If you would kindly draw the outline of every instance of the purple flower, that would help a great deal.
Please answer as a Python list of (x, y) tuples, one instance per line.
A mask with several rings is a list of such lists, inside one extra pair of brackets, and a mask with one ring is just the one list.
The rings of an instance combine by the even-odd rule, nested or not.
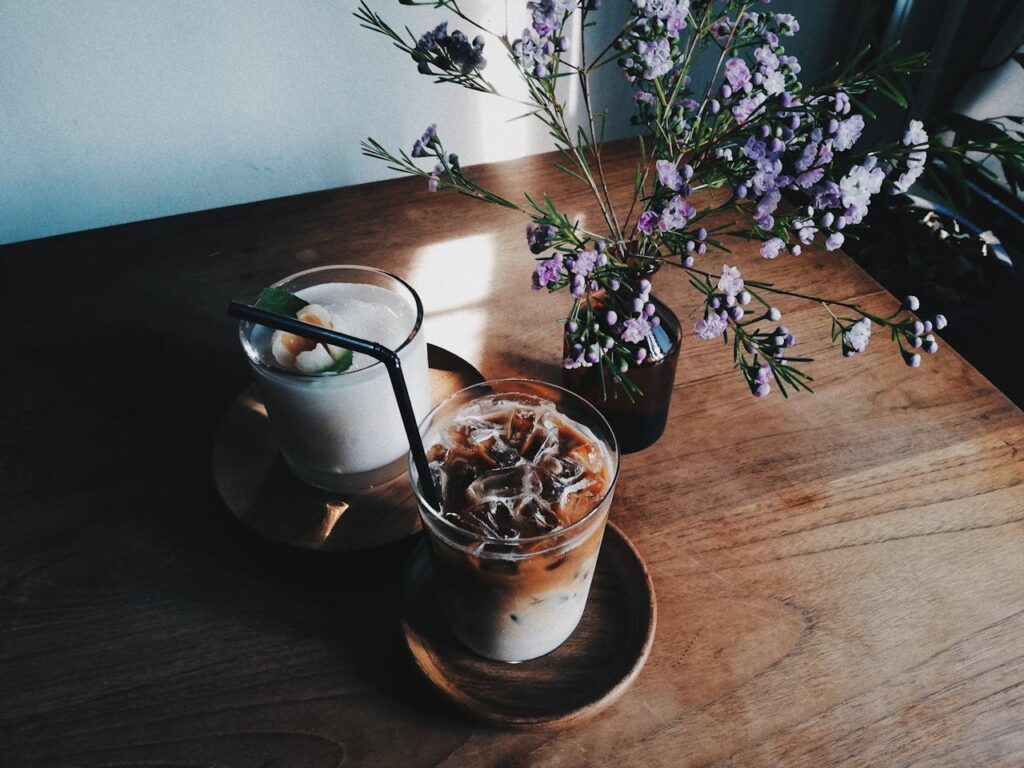
[(644, 79), (651, 80), (669, 72), (673, 66), (671, 55), (671, 46), (668, 39), (663, 37), (653, 41), (640, 40), (636, 44), (636, 52), (643, 62), (645, 67), (642, 75)]
[(724, 69), (725, 78), (728, 82), (734, 91), (741, 90), (747, 83), (751, 82), (751, 73), (746, 63), (742, 58), (734, 57), (726, 61)]
[(760, 249), (760, 253), (764, 258), (771, 259), (776, 258), (781, 250), (785, 247), (785, 243), (779, 238), (771, 238), (763, 243)]
[(764, 93), (757, 92), (754, 97), (745, 97), (737, 104), (732, 109), (733, 114), (739, 124), (745, 124), (765, 99)]
[(424, 157), (428, 155), (426, 150), (436, 141), (437, 135), (437, 124), (431, 124), (425, 131), (421, 138), (414, 143), (411, 153), (412, 157)]
[(764, 72), (772, 72), (778, 69), (780, 63), (777, 56), (770, 46), (764, 45), (754, 50), (754, 57), (762, 67)]
[(668, 202), (662, 212), (658, 225), (659, 229), (663, 231), (669, 231), (685, 227), (688, 220), (697, 214), (694, 207), (683, 199), (680, 195), (675, 195)]
[(872, 330), (870, 319), (865, 317), (850, 326), (842, 335), (843, 347), (844, 353), (850, 349), (855, 353), (860, 353), (864, 352), (869, 342)]
[(658, 214), (649, 210), (642, 213), (639, 218), (637, 224), (638, 229), (648, 235), (653, 233), (655, 223), (658, 221)]
[[(781, 192), (777, 189), (772, 189), (760, 199), (755, 208), (755, 219), (759, 220), (766, 219), (774, 213), (781, 199)], [(765, 227), (770, 229), (772, 227)]]
[(793, 183), (797, 188), (806, 189), (811, 187), (819, 182), (824, 176), (825, 169), (821, 167), (817, 167), (799, 174), (795, 178)]
[(539, 36), (546, 37), (561, 29), (565, 15), (568, 9), (568, 4), (563, 0), (534, 0), (527, 3), (527, 8), (532, 11), (532, 26)]
[(839, 232), (834, 232), (829, 234), (825, 242), (825, 247), (827, 251), (833, 251), (839, 248), (843, 245), (845, 238), (843, 234)]
[(621, 336), (622, 340), (629, 343), (638, 343), (644, 339), (651, 329), (650, 323), (644, 317), (638, 318), (627, 318), (623, 323), (623, 330)]
[(774, 23), (780, 34), (792, 37), (800, 28), (798, 21), (792, 14), (783, 13), (779, 13), (774, 15), (773, 19)]
[(549, 247), (557, 232), (556, 228), (551, 225), (543, 225), (531, 224), (527, 226), (527, 239), (531, 252), (535, 254), (540, 254)]
[(860, 137), (863, 131), (865, 122), (862, 115), (856, 114), (844, 120), (840, 123), (834, 138), (834, 148), (838, 151), (845, 151), (851, 148)]
[(839, 207), (842, 201), (842, 191), (837, 183), (829, 180), (823, 183), (821, 186), (811, 190), (814, 196), (813, 205), (815, 209), (822, 210)]
[(573, 256), (571, 270), (574, 274), (586, 277), (590, 275), (597, 263), (600, 256), (596, 251), (580, 251)]
[(748, 158), (752, 160), (758, 161), (766, 157), (766, 147), (764, 143), (760, 141), (752, 134), (745, 144), (742, 149), (743, 154)]
[(563, 255), (557, 252), (554, 256), (539, 263), (534, 274), (534, 288), (538, 289), (556, 284), (561, 279), (563, 264)]
[(728, 296), (734, 296), (744, 290), (744, 283), (739, 268), (727, 265), (723, 265), (722, 275), (719, 279), (717, 286), (718, 291)]
[(683, 184), (683, 180), (679, 170), (674, 163), (667, 160), (663, 160), (659, 159), (656, 163), (657, 172), (661, 184), (674, 191), (678, 191)]
[(711, 312), (707, 317), (697, 321), (694, 326), (695, 335), (702, 340), (710, 340), (721, 336), (727, 327), (728, 323), (716, 314)]

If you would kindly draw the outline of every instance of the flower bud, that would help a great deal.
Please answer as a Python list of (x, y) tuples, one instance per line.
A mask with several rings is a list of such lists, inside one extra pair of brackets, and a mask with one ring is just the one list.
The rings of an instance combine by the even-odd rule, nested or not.
[(707, 231), (703, 226), (697, 230), (696, 236), (699, 241), (705, 240), (707, 236)]
[(756, 397), (761, 398), (766, 396), (771, 392), (771, 388), (769, 383), (765, 382), (758, 385), (755, 389), (753, 393)]
[(631, 304), (632, 313), (636, 314), (640, 314), (643, 310), (644, 305), (644, 301), (639, 298), (634, 298)]
[(618, 319), (617, 313), (613, 310), (609, 310), (606, 315), (606, 322), (608, 326), (613, 326), (617, 323)]
[(745, 184), (740, 184), (736, 186), (734, 191), (735, 195), (738, 199), (743, 199), (747, 197), (748, 190)]
[(826, 212), (820, 219), (820, 223), (822, 227), (826, 228), (831, 226), (835, 219), (835, 215), (831, 212)]
[(603, 240), (598, 240), (595, 244), (595, 249), (598, 253), (602, 253), (606, 250), (607, 246), (606, 242)]
[(948, 325), (947, 320), (945, 316), (941, 314), (937, 314), (934, 319), (933, 325), (936, 330), (940, 330), (944, 329)]
[(752, 297), (748, 290), (744, 290), (739, 293), (738, 300), (741, 305), (745, 305), (751, 302)]
[(923, 323), (925, 333), (929, 333), (933, 330), (933, 326), (931, 322), (927, 320)]
[(921, 358), (919, 354), (902, 351), (903, 358), (906, 365), (912, 368), (919, 368), (921, 363)]
[(913, 349), (917, 349), (921, 348), (923, 344), (922, 338), (915, 336), (910, 343)]
[(918, 297), (911, 295), (907, 295), (903, 301), (901, 308), (912, 311), (919, 309), (920, 303)]
[(617, 292), (620, 288), (621, 284), (618, 279), (613, 278), (609, 282), (609, 289), (613, 292)]
[(613, 348), (615, 344), (614, 338), (608, 335), (603, 342), (603, 346), (605, 350), (609, 350)]
[(925, 328), (924, 323), (918, 320), (915, 320), (912, 326), (914, 334), (920, 336), (925, 332)]
[(689, 164), (684, 164), (681, 169), (682, 176), (684, 180), (689, 181), (694, 175), (694, 171), (693, 167)]
[(732, 306), (729, 313), (731, 318), (735, 321), (739, 321), (744, 315), (744, 309), (740, 306)]
[(728, 83), (722, 85), (719, 91), (722, 98), (727, 100), (731, 97), (733, 93), (732, 89)]
[(647, 356), (647, 352), (646, 348), (641, 347), (636, 350), (635, 356), (636, 364), (641, 364), (645, 360)]
[(574, 321), (568, 321), (565, 325), (565, 330), (569, 333), (576, 333), (579, 328), (578, 323)]
[(781, 311), (774, 307), (768, 308), (767, 316), (770, 321), (776, 322), (781, 319)]
[(656, 309), (652, 303), (648, 303), (643, 307), (643, 312), (644, 316), (649, 318), (655, 314)]
[(724, 297), (724, 305), (730, 308), (736, 306), (737, 302), (736, 297), (731, 294), (726, 294)]
[(661, 322), (660, 317), (656, 315), (656, 316), (650, 318), (649, 322), (652, 328), (659, 327)]
[(693, 255), (688, 255), (683, 261), (683, 266), (688, 268), (693, 266), (695, 262)]
[(933, 340), (933, 341), (926, 343), (924, 350), (929, 354), (933, 354), (937, 353), (938, 349), (938, 343)]

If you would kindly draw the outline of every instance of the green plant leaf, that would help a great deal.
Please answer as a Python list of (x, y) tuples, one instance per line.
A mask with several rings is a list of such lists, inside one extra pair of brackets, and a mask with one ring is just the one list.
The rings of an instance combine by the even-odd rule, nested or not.
[(293, 294), (278, 288), (269, 287), (262, 290), (256, 303), (257, 307), (273, 313), (292, 317), (296, 317), (298, 311), (310, 303)]
[(334, 362), (331, 366), (325, 369), (324, 373), (338, 373), (346, 371), (353, 364), (353, 352), (347, 349), (343, 349), (341, 354)]

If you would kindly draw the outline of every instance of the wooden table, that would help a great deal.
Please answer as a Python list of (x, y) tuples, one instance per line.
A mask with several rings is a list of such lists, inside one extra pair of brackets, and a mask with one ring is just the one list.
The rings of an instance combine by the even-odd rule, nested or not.
[[(5, 765), (454, 766), (785, 765), (1020, 766), (1024, 752), (1024, 416), (948, 347), (912, 372), (880, 335), (865, 355), (847, 361), (827, 343), (828, 320), (819, 306), (780, 302), (803, 351), (814, 356), (819, 395), (752, 399), (721, 345), (686, 338), (668, 430), (653, 450), (626, 457), (612, 516), (645, 555), (659, 594), (659, 627), (650, 661), (624, 699), (593, 721), (555, 733), (512, 733), (469, 721), (417, 676), (397, 634), (398, 578), (410, 544), (352, 557), (287, 551), (248, 535), (223, 510), (210, 477), (210, 446), (220, 416), (248, 379), (234, 324), (223, 315), (229, 297), (249, 297), (278, 277), (319, 263), (364, 262), (399, 272), (420, 288), (428, 313), (428, 337), (464, 356), (491, 377), (515, 374), (557, 380), (558, 322), (566, 297), (532, 293), (522, 217), (449, 194), (430, 195), (418, 181), (401, 180), (164, 219), (1, 248), (4, 304), (3, 495), (0, 525), (0, 762)], [(738, 243), (730, 260), (760, 278), (888, 310), (894, 301), (845, 256), (809, 248), (802, 257), (763, 261), (750, 244)], [(586, 196), (541, 158), (479, 169), (479, 177), (505, 193), (544, 192), (594, 221)], [(698, 300), (679, 275), (663, 274), (657, 289), (689, 324)], [(632, 174), (623, 148), (610, 159), (614, 187), (627, 188)]]

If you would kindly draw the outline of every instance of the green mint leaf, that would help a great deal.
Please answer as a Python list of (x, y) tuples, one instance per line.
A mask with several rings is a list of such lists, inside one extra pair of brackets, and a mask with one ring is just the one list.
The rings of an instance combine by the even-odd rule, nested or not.
[(278, 288), (269, 287), (262, 290), (256, 303), (257, 307), (273, 313), (292, 317), (296, 317), (298, 311), (310, 303), (293, 294)]
[(341, 355), (336, 359), (332, 365), (323, 371), (325, 373), (338, 373), (346, 371), (353, 364), (353, 352), (348, 349), (343, 349)]

